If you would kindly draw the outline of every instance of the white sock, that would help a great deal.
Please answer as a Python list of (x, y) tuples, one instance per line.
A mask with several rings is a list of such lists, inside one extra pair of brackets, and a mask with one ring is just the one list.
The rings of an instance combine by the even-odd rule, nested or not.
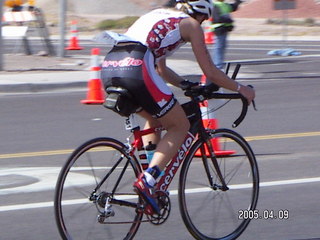
[(144, 175), (147, 182), (149, 186), (154, 187), (154, 186), (156, 183), (156, 181), (152, 175), (147, 172), (144, 172)]

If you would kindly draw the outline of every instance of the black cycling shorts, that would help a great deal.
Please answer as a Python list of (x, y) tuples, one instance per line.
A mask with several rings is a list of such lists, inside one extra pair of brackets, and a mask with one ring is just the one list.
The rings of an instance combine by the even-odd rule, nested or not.
[(106, 56), (102, 64), (102, 69), (101, 76), (105, 89), (110, 86), (122, 87), (128, 90), (133, 96), (136, 102), (146, 111), (157, 118), (164, 116), (167, 112), (171, 110), (177, 101), (176, 100), (171, 90), (156, 71), (154, 57), (151, 51), (144, 45), (137, 43), (126, 43), (128, 44), (114, 46), (110, 52)]

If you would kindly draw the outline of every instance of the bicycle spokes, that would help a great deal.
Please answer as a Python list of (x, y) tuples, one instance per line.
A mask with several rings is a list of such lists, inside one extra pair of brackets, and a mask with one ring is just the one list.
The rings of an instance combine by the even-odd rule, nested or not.
[(107, 236), (119, 236), (123, 234), (122, 239), (132, 239), (140, 224), (142, 219), (143, 213), (136, 210), (141, 203), (139, 198), (133, 191), (132, 184), (140, 172), (134, 159), (129, 158), (124, 151), (125, 146), (112, 139), (103, 138), (101, 139), (95, 139), (86, 143), (75, 151), (70, 157), (66, 165), (63, 169), (59, 177), (56, 189), (55, 205), (55, 209), (57, 224), (61, 235), (63, 239), (103, 239)]
[(233, 131), (219, 129), (212, 132), (211, 137), (219, 138), (222, 148), (233, 149), (236, 153), (229, 156), (216, 156), (213, 154), (209, 157), (207, 153), (199, 157), (196, 153), (200, 150), (202, 153), (206, 144), (202, 140), (198, 140), (191, 149), (182, 167), (179, 184), (179, 195), (180, 211), (185, 224), (192, 235), (199, 239), (213, 240), (222, 239), (236, 239), (246, 228), (250, 220), (238, 219), (238, 209), (244, 209), (253, 210), (256, 206), (258, 197), (259, 179), (257, 164), (253, 154), (250, 148), (246, 143), (244, 139)]

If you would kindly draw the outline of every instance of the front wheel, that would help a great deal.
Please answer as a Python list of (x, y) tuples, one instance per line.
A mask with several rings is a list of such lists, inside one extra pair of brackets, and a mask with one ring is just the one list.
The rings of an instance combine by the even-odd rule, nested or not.
[(54, 206), (56, 221), (62, 239), (73, 239), (77, 240), (92, 239), (132, 239), (139, 227), (143, 214), (141, 211), (136, 211), (136, 207), (140, 201), (138, 197), (133, 191), (132, 184), (140, 172), (140, 169), (135, 157), (130, 157), (126, 152), (126, 147), (119, 141), (109, 138), (97, 138), (85, 143), (73, 152), (62, 169), (58, 178), (55, 194)]
[(211, 140), (216, 148), (216, 156), (211, 159), (208, 152), (207, 144), (200, 139), (195, 142), (189, 152), (182, 167), (179, 182), (179, 200), (180, 210), (183, 220), (189, 231), (196, 239), (207, 240), (229, 240), (236, 239), (245, 230), (249, 223), (251, 218), (247, 218), (241, 217), (240, 212), (243, 211), (253, 212), (257, 204), (259, 188), (259, 176), (257, 163), (254, 154), (246, 141), (238, 134), (233, 131), (226, 129), (220, 129), (216, 130), (207, 130)]

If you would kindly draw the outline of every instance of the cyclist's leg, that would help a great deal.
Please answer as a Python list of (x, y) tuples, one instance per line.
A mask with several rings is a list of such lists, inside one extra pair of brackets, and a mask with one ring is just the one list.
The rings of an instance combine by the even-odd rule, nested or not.
[[(181, 106), (177, 102), (171, 110), (167, 112), (164, 116), (158, 119), (162, 126), (166, 128), (167, 130), (166, 134), (159, 141), (151, 162), (147, 170), (142, 174), (139, 177), (134, 184), (135, 191), (145, 199), (152, 207), (155, 212), (159, 213), (159, 208), (157, 203), (154, 197), (153, 191), (153, 187), (156, 182), (157, 177), (158, 177), (167, 164), (177, 152), (178, 149), (181, 145), (185, 137), (190, 126), (189, 122)], [(146, 117), (146, 119), (151, 119), (145, 111), (139, 115)], [(156, 121), (151, 120), (151, 124)]]
[(138, 114), (147, 120), (145, 126), (146, 128), (159, 126), (159, 124), (166, 128), (167, 132), (160, 140), (160, 135), (154, 136), (156, 135), (149, 136), (148, 134), (144, 140), (145, 145), (149, 141), (158, 144), (151, 162), (149, 166), (151, 168), (155, 166), (158, 166), (160, 170), (163, 170), (167, 164), (174, 156), (181, 145), (190, 127), (190, 124), (181, 106), (177, 102), (174, 107), (167, 113), (162, 118), (156, 119), (149, 114), (145, 111), (142, 111)]
[[(144, 110), (145, 110), (161, 123), (161, 125), (167, 129), (166, 133), (159, 141), (155, 152), (149, 167), (151, 168), (157, 165), (162, 171), (166, 165), (176, 153), (186, 136), (190, 126), (189, 122), (182, 108), (177, 102), (172, 92), (163, 79), (158, 73), (154, 67), (154, 57), (151, 52), (147, 51), (144, 57), (144, 61), (145, 65), (142, 66), (144, 83), (152, 100), (147, 102), (145, 100), (140, 102)], [(156, 124), (158, 122), (147, 117), (148, 125)], [(139, 98), (140, 94), (137, 98)]]
[(178, 149), (181, 145), (190, 127), (190, 124), (181, 106), (177, 102), (174, 107), (164, 116), (158, 119), (162, 126), (166, 128), (167, 130), (166, 134), (162, 137), (158, 144), (152, 160), (149, 166), (150, 167), (158, 166), (162, 171), (167, 164), (174, 156), (177, 152)]
[[(140, 113), (139, 111), (139, 115), (145, 119), (146, 121), (144, 128), (144, 129), (148, 129), (153, 127), (157, 127), (161, 125), (160, 121), (152, 116), (152, 115), (147, 112), (143, 110)], [(160, 131), (153, 134), (149, 134), (145, 136), (143, 136), (143, 141), (145, 147), (150, 141), (154, 144), (158, 144), (159, 140), (160, 142), (161, 135), (161, 131)]]
[[(162, 126), (166, 128), (167, 132), (159, 141), (160, 136), (156, 137), (156, 141), (158, 141), (156, 149), (148, 169), (140, 176), (134, 184), (135, 191), (147, 201), (152, 207), (155, 212), (159, 213), (159, 208), (153, 193), (153, 187), (162, 170), (164, 169), (166, 165), (176, 153), (183, 141), (189, 128), (189, 122), (181, 106), (178, 104), (171, 91), (162, 79), (149, 64), (149, 66), (143, 66), (144, 76), (144, 83), (149, 92), (144, 95), (138, 94), (137, 98), (145, 112), (141, 114), (144, 115), (148, 122), (146, 126), (154, 126), (159, 121)], [(153, 86), (152, 88), (148, 88), (147, 86)]]

